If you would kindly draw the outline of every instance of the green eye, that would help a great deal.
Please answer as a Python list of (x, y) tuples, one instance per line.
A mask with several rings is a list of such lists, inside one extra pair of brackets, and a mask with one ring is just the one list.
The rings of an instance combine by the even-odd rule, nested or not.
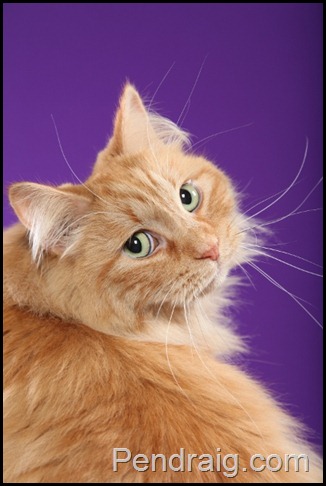
[(131, 236), (124, 246), (124, 251), (129, 257), (134, 258), (143, 258), (149, 256), (154, 250), (154, 242), (153, 238), (149, 233), (145, 232), (138, 232)]
[(181, 186), (180, 193), (180, 198), (183, 205), (186, 210), (190, 212), (194, 211), (198, 206), (200, 202), (200, 195), (197, 189), (190, 183), (186, 183)]

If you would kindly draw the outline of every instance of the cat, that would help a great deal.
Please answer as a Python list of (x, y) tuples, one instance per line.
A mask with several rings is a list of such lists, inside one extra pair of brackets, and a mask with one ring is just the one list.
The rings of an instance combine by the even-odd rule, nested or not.
[[(239, 209), (238, 196), (228, 176), (204, 157), (191, 154), (187, 148), (188, 136), (172, 122), (149, 111), (134, 86), (127, 83), (122, 93), (114, 124), (113, 134), (105, 148), (99, 153), (91, 175), (85, 183), (54, 186), (25, 182), (13, 184), (9, 190), (10, 202), (20, 221), (4, 232), (4, 482), (321, 482), (321, 460), (304, 438), (302, 426), (287, 414), (264, 387), (228, 359), (247, 348), (224, 314), (235, 282), (229, 270), (253, 257), (248, 250), (251, 232), (246, 230), (249, 223)], [(297, 454), (300, 460), (296, 465), (294, 458), (286, 471), (286, 454)]]

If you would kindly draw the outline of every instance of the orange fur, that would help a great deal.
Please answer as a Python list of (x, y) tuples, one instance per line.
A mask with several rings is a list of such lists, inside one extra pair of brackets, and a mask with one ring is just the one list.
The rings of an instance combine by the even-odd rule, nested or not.
[[(241, 242), (249, 235), (242, 231), (244, 219), (239, 212), (235, 192), (227, 176), (204, 158), (185, 154), (182, 148), (187, 136), (168, 122), (148, 114), (134, 88), (128, 85), (122, 96), (113, 135), (108, 145), (99, 155), (91, 175), (84, 185), (65, 184), (57, 188), (28, 183), (14, 184), (9, 192), (10, 200), (21, 222), (6, 231), (4, 236), (5, 362), (4, 417), (4, 482), (315, 482), (321, 480), (320, 459), (302, 437), (302, 427), (286, 414), (263, 387), (227, 361), (227, 357), (246, 348), (222, 312), (230, 297), (231, 268), (249, 258), (241, 250)], [(113, 448), (128, 448), (133, 455), (176, 454), (184, 447), (186, 454), (215, 454), (218, 447), (222, 454), (239, 454), (241, 469), (235, 477), (229, 479), (221, 472), (200, 472), (196, 457), (191, 471), (136, 471), (130, 461), (113, 471)], [(308, 454), (311, 471), (254, 472), (248, 467), (251, 454)], [(151, 232), (160, 244), (151, 256), (140, 259), (129, 258), (121, 249), (130, 236), (141, 229)], [(200, 205), (194, 213), (187, 212), (180, 203), (179, 188), (189, 180), (194, 181), (203, 196)], [(219, 250), (218, 262), (200, 257), (217, 241)]]

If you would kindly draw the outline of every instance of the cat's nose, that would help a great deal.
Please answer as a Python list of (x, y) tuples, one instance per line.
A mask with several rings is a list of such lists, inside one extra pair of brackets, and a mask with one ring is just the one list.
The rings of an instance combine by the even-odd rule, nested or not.
[(210, 248), (203, 252), (199, 258), (200, 259), (210, 259), (214, 261), (217, 261), (219, 257), (219, 252), (218, 245), (216, 242), (215, 244), (210, 247)]

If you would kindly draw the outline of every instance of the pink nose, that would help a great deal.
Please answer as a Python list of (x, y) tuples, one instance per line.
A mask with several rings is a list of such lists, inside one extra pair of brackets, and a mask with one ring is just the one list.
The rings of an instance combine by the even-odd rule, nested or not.
[(217, 261), (219, 257), (219, 253), (218, 246), (219, 245), (215, 244), (213, 246), (206, 251), (201, 255), (200, 259), (206, 259), (208, 258), (214, 261)]

